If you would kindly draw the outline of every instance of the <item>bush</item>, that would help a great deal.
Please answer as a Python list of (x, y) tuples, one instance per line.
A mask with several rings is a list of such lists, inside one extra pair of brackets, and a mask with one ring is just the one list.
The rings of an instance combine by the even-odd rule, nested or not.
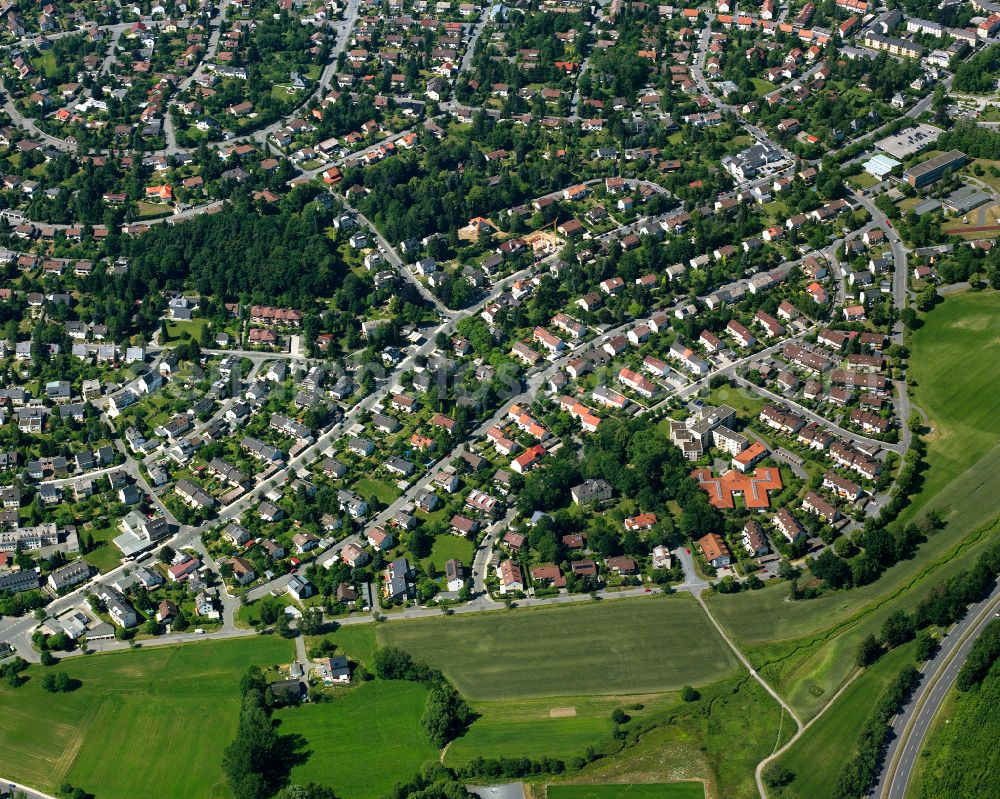
[(686, 702), (693, 702), (700, 699), (700, 693), (691, 686), (685, 685), (680, 692), (681, 699)]
[(1000, 656), (1000, 620), (992, 620), (970, 649), (966, 660), (958, 674), (956, 684), (958, 690), (965, 692), (982, 681), (994, 663)]
[(864, 668), (872, 664), (878, 660), (883, 653), (882, 648), (874, 636), (869, 634), (859, 645), (856, 658), (856, 664), (860, 667)]
[(776, 788), (789, 784), (795, 777), (794, 773), (776, 763), (772, 762), (763, 770), (762, 775), (764, 781), (769, 787)]

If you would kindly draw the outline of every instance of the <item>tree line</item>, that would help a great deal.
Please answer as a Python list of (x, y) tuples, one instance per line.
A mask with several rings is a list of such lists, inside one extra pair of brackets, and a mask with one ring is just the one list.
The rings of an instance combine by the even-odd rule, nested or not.
[(371, 659), (372, 672), (378, 677), (385, 680), (404, 680), (420, 683), (427, 687), (428, 695), (420, 723), (432, 744), (438, 748), (442, 748), (465, 732), (474, 719), (473, 711), (441, 672), (415, 660), (408, 653), (396, 648), (389, 647), (376, 650)]

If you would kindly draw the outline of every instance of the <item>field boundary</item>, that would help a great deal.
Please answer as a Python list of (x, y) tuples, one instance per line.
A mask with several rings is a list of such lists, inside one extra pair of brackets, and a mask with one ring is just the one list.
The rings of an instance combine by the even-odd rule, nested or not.
[(763, 770), (768, 764), (781, 756), (793, 746), (817, 720), (821, 718), (834, 703), (865, 670), (857, 669), (851, 676), (837, 691), (823, 707), (812, 718), (799, 728), (795, 734), (781, 747), (760, 762), (755, 769), (755, 778), (761, 799), (767, 799), (767, 793), (763, 781), (762, 774)]

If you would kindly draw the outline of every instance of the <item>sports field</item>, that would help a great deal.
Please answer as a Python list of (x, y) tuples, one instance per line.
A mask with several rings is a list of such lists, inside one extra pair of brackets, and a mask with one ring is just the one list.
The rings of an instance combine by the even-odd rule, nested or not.
[(705, 795), (703, 784), (699, 782), (680, 782), (676, 783), (611, 785), (569, 785), (549, 786), (546, 799), (703, 799)]
[(66, 780), (103, 799), (133, 799), (146, 794), (154, 784), (159, 795), (211, 799), (228, 796), (221, 769), (221, 751), (234, 734), (239, 708), (239, 680), (248, 664), (272, 665), (290, 660), (294, 649), (289, 641), (255, 638), (251, 640), (217, 641), (66, 659), (56, 668), (82, 683), (75, 692), (49, 695), (40, 687), (46, 668), (34, 665), (26, 673), (30, 680), (19, 689), (0, 682), (0, 713), (6, 722), (0, 725), (0, 775), (52, 792)]
[(678, 689), (686, 684), (701, 685), (719, 680), (735, 671), (738, 664), (703, 612), (689, 596), (664, 598), (575, 603), (560, 607), (444, 617), (378, 626), (379, 644), (400, 647), (422, 661), (442, 670), (465, 697), (475, 700), (488, 700), (561, 696), (654, 693)]
[(279, 732), (283, 735), (301, 735), (305, 742), (306, 760), (293, 768), (291, 780), (296, 783), (316, 782), (334, 787), (339, 798), (346, 799), (373, 799), (390, 794), (393, 784), (411, 779), (426, 761), (438, 759), (438, 751), (428, 740), (419, 723), (426, 699), (426, 689), (417, 683), (392, 681), (365, 682), (333, 702), (310, 704), (278, 711), (275, 715), (280, 722)]

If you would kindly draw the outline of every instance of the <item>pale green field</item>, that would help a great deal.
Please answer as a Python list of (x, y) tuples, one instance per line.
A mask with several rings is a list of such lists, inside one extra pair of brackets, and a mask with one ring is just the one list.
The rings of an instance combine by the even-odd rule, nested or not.
[(686, 684), (708, 684), (735, 672), (738, 664), (703, 612), (689, 596), (663, 598), (607, 601), (596, 603), (577, 603), (560, 607), (444, 617), (379, 625), (377, 629), (380, 644), (404, 648), (418, 659), (442, 670), (466, 698), (484, 700), (563, 696), (653, 693), (678, 689)]

